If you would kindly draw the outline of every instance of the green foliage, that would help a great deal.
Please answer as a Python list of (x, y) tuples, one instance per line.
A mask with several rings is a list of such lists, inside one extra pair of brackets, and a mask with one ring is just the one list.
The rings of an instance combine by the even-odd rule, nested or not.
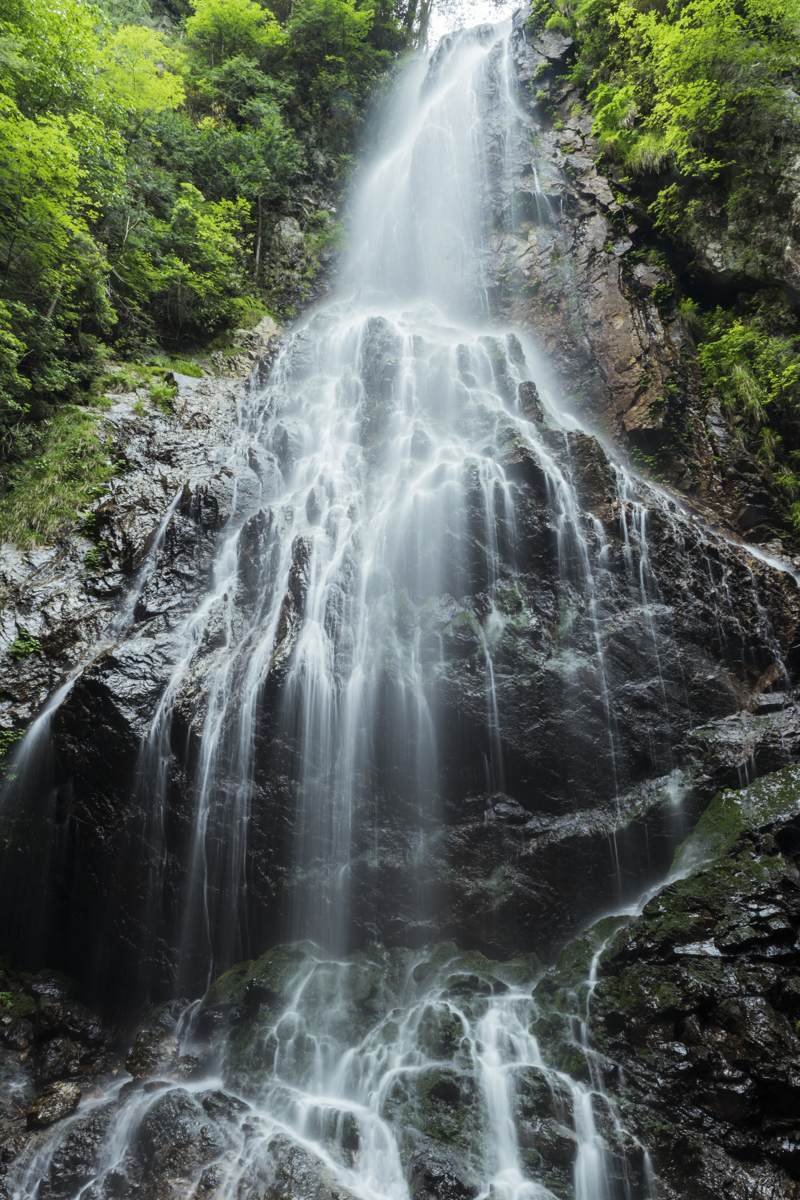
[[(0, 991), (0, 1009), (6, 1018), (23, 1019), (31, 1016), (36, 1012), (37, 1006), (35, 997), (23, 991)], [(3, 732), (0, 732), (0, 758), (3, 758)], [(19, 735), (12, 735), (15, 741), (19, 739)]]
[(165, 413), (169, 413), (173, 411), (174, 401), (177, 394), (177, 389), (174, 384), (164, 381), (156, 381), (151, 384), (149, 390), (150, 399)]
[[(692, 287), (685, 246), (696, 251), (719, 231), (735, 253), (738, 270), (758, 280), (781, 247), (763, 253), (753, 229), (767, 239), (792, 218), (794, 163), (800, 138), (800, 103), (793, 83), (800, 63), (800, 0), (534, 0), (532, 22), (570, 33), (575, 43), (568, 71), (590, 103), (595, 135), (617, 176), (624, 200), (633, 198), (672, 255), (684, 283)], [(715, 395), (744, 443), (757, 454), (766, 474), (785, 496), (784, 518), (800, 534), (800, 337), (796, 315), (778, 295), (762, 292), (754, 298), (732, 297), (728, 307), (707, 311), (691, 296), (677, 300), (678, 311), (698, 344), (699, 363), (707, 392)], [(653, 295), (657, 302), (674, 302), (665, 289)]]
[(213, 202), (206, 200), (194, 184), (182, 184), (163, 237), (164, 259), (150, 275), (151, 295), (162, 326), (173, 332), (177, 341), (211, 335), (235, 323), (239, 314), (247, 308), (246, 298), (248, 287), (246, 265), (249, 242), (244, 228), (249, 206), (243, 198)]
[(202, 378), (204, 374), (203, 368), (197, 363), (189, 359), (173, 357), (166, 360), (166, 365), (169, 370), (181, 375), (197, 378)]
[(84, 557), (84, 565), (87, 571), (93, 574), (99, 572), (103, 564), (103, 556), (98, 546), (92, 546)]
[(559, 29), (567, 28), (577, 42), (572, 77), (587, 90), (593, 112), (595, 132), (605, 152), (619, 160), (630, 172), (656, 177), (660, 193), (655, 199), (654, 217), (661, 228), (679, 236), (692, 217), (686, 205), (704, 189), (733, 217), (740, 218), (757, 205), (770, 180), (777, 180), (789, 128), (797, 131), (800, 118), (795, 94), (786, 86), (787, 75), (796, 69), (800, 53), (800, 0), (604, 0), (536, 0), (534, 20)]
[(102, 61), (104, 78), (114, 98), (127, 113), (138, 116), (177, 108), (185, 98), (183, 83), (176, 71), (179, 65), (179, 58), (175, 50), (166, 45), (163, 35), (141, 25), (123, 25), (111, 38), (103, 50)]
[[(77, 455), (90, 489), (105, 470), (92, 416), (74, 405), (92, 389), (108, 354), (143, 357), (159, 346), (175, 349), (202, 345), (264, 313), (276, 292), (280, 266), (270, 261), (272, 229), (284, 215), (309, 222), (307, 263), (316, 263), (322, 235), (305, 195), (321, 182), (334, 187), (346, 167), (374, 82), (407, 41), (415, 11), (395, 10), (392, 0), (280, 0), (275, 14), (255, 0), (158, 0), (159, 29), (146, 0), (6, 0), (0, 15), (0, 457), (17, 463), (0, 518), (1, 527), (26, 541), (56, 534), (67, 511), (56, 498), (36, 499), (33, 478), (40, 469), (80, 507), (83, 489), (51, 457), (69, 440), (67, 426), (74, 420)], [(32, 517), (32, 534), (10, 513), (17, 508)], [(33, 453), (39, 465), (27, 479), (25, 462)]]
[(21, 546), (35, 545), (56, 539), (74, 524), (76, 515), (85, 512), (102, 491), (119, 464), (115, 464), (107, 447), (98, 434), (99, 411), (65, 404), (45, 423), (39, 452), (26, 458), (11, 471), (8, 487), (0, 502), (0, 540), (10, 540)]
[(371, 6), (358, 7), (354, 0), (297, 0), (287, 27), (289, 39), (289, 59), (297, 74), (300, 90), (307, 99), (307, 114), (311, 119), (319, 121), (336, 148), (343, 149), (357, 121), (360, 102), (383, 58), (382, 52), (375, 51), (367, 40), (375, 14)]
[(698, 343), (698, 358), (706, 388), (717, 397), (748, 445), (754, 449), (775, 483), (787, 497), (786, 517), (796, 530), (800, 531), (797, 498), (800, 492), (800, 338), (792, 312), (779, 296), (763, 292), (739, 312), (718, 308), (704, 314), (694, 302), (684, 301), (680, 309), (689, 319)]
[(14, 747), (22, 738), (24, 731), (11, 729), (0, 729), (0, 765), (9, 756)]
[(211, 68), (233, 57), (241, 57), (247, 60), (259, 60), (267, 58), (286, 43), (286, 34), (268, 9), (253, 0), (194, 0), (192, 13), (185, 25), (187, 40), (191, 49), (202, 62)]
[(697, 353), (706, 383), (739, 420), (756, 431), (770, 421), (778, 424), (783, 431), (794, 435), (794, 441), (800, 433), (800, 338), (795, 334), (779, 334), (770, 326), (763, 310), (752, 308), (747, 316), (736, 315), (719, 308), (708, 314), (702, 324), (702, 339)]
[(26, 629), (21, 629), (18, 635), (11, 644), (8, 649), (8, 654), (12, 659), (19, 660), (26, 658), (32, 655), (41, 653), (41, 644), (38, 638), (32, 635)]

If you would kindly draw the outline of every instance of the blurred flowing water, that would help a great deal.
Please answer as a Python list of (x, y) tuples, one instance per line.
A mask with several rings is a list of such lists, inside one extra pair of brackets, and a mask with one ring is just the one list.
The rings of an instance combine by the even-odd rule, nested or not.
[[(220, 1025), (214, 998), (188, 1009), (178, 1027), (177, 1078), (164, 1071), (142, 1089), (114, 1082), (54, 1128), (10, 1176), (10, 1194), (16, 1199), (63, 1195), (60, 1185), (73, 1160), (76, 1135), (90, 1120), (101, 1133), (93, 1142), (94, 1164), (74, 1196), (103, 1200), (135, 1194), (181, 1197), (252, 1198), (283, 1194), (288, 1170), (293, 1195), (353, 1196), (363, 1200), (408, 1200), (417, 1194), (522, 1200), (557, 1200), (566, 1193), (578, 1200), (649, 1197), (652, 1183), (646, 1152), (624, 1129), (603, 1086), (601, 1066), (586, 1043), (585, 1011), (592, 987), (591, 977), (574, 993), (574, 1006), (562, 1014), (565, 1047), (586, 1065), (585, 1083), (546, 1062), (535, 1030), (540, 1015), (533, 993), (533, 964), (525, 960), (499, 965), (444, 945), (425, 952), (367, 953), (337, 960), (321, 954), (312, 944), (297, 945), (268, 954), (261, 964), (274, 991), (252, 1020), (244, 1018), (216, 1036), (214, 1052), (208, 1052), (207, 1024)], [(189, 1172), (173, 1166), (166, 1192), (158, 1174), (154, 1190), (148, 1153), (165, 1115), (179, 1118), (178, 1137), (206, 1139), (202, 1165)], [(436, 1142), (444, 1136), (456, 1149), (449, 1159)], [(259, 987), (257, 971), (249, 986)]]
[[(350, 860), (354, 825), (368, 809), (378, 774), (399, 808), (419, 811), (419, 839), (435, 823), (441, 790), (439, 756), (448, 718), (438, 693), (444, 649), (431, 615), (438, 597), (482, 593), (485, 691), (484, 758), (487, 790), (503, 787), (500, 717), (494, 683), (493, 641), (504, 620), (495, 603), (497, 588), (516, 576), (516, 486), (502, 463), (508, 446), (517, 442), (535, 457), (546, 476), (564, 574), (596, 604), (601, 552), (570, 477), (526, 409), (524, 384), (546, 377), (535, 351), (520, 333), (494, 325), (489, 310), (489, 234), (496, 215), (488, 147), (499, 135), (504, 152), (527, 133), (515, 110), (507, 25), (447, 37), (430, 58), (416, 59), (398, 81), (379, 142), (384, 152), (364, 172), (353, 201), (351, 242), (334, 295), (290, 333), (264, 389), (256, 389), (242, 418), (237, 476), (242, 494), (222, 539), (211, 589), (177, 632), (175, 665), (142, 750), (139, 775), (159, 821), (166, 807), (174, 708), (201, 649), (213, 639), (217, 647), (199, 739), (188, 891), (182, 903), (186, 957), (204, 955), (212, 977), (220, 948), (247, 944), (246, 930), (234, 927), (241, 905), (256, 738), (265, 680), (277, 682), (277, 725), (297, 751), (290, 765), (297, 805), (295, 861), (313, 872), (313, 885), (299, 891), (290, 931), (341, 952), (348, 946)], [(239, 619), (242, 538), (257, 523), (254, 621)], [(419, 888), (420, 921), (425, 919), (425, 888)], [(602, 644), (596, 646), (602, 678)]]

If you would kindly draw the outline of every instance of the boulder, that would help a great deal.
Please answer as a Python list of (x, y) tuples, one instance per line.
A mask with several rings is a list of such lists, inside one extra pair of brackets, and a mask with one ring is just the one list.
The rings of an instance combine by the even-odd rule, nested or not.
[(28, 1125), (32, 1128), (45, 1128), (72, 1114), (77, 1108), (81, 1098), (81, 1088), (77, 1083), (68, 1081), (59, 1081), (50, 1084), (28, 1109), (27, 1114)]

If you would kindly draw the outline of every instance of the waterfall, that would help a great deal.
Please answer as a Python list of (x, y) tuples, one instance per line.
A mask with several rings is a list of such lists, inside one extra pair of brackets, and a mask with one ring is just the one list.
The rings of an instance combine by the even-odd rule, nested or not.
[[(243, 414), (236, 463), (238, 497), (220, 548), (211, 589), (175, 634), (179, 653), (142, 749), (139, 774), (158, 822), (164, 821), (174, 706), (195, 669), (197, 654), (212, 638), (218, 647), (195, 728), (194, 815), (180, 933), (185, 961), (205, 960), (210, 978), (221, 962), (249, 948), (243, 899), (254, 757), (267, 692), (298, 814), (292, 855), (304, 874), (289, 916), (289, 931), (340, 952), (348, 947), (354, 826), (363, 832), (373, 802), (413, 814), (411, 838), (419, 848), (440, 818), (443, 755), (454, 753), (441, 693), (443, 666), (442, 608), (478, 595), (482, 611), (472, 621), (482, 648), (485, 722), (475, 731), (487, 789), (501, 789), (504, 777), (494, 644), (505, 621), (497, 596), (517, 575), (517, 499), (520, 486), (505, 464), (511, 447), (531, 456), (547, 481), (562, 571), (590, 601), (603, 706), (611, 722), (596, 608), (601, 547), (568, 470), (526, 408), (527, 386), (547, 394), (545, 371), (528, 338), (491, 320), (489, 234), (495, 219), (492, 144), (507, 156), (522, 132), (511, 97), (507, 25), (446, 37), (429, 62), (419, 57), (400, 78), (379, 143), (382, 154), (364, 169), (352, 206), (350, 247), (333, 294), (289, 335), (265, 387)], [(255, 535), (258, 549), (253, 608), (241, 619), (241, 544)], [(420, 881), (417, 920), (424, 925), (428, 898)], [(498, 132), (494, 125), (498, 103), (508, 115)]]
[[(682, 779), (672, 756), (673, 723), (689, 724), (691, 682), (663, 659), (672, 619), (651, 551), (651, 514), (667, 547), (724, 542), (694, 524), (676, 502), (615, 462), (602, 520), (585, 498), (597, 444), (562, 407), (558, 385), (528, 331), (508, 326), (498, 313), (497, 233), (515, 222), (513, 175), (515, 157), (529, 136), (515, 85), (507, 22), (445, 37), (431, 56), (414, 58), (396, 81), (373, 159), (363, 166), (351, 204), (349, 242), (333, 293), (291, 328), (265, 383), (252, 386), (226, 457), (232, 496), (207, 587), (198, 603), (175, 616), (169, 631), (169, 669), (136, 756), (134, 789), (144, 822), (129, 834), (104, 916), (108, 939), (134, 904), (149, 942), (133, 943), (143, 955), (175, 949), (172, 994), (195, 994), (231, 964), (282, 941), (292, 944), (218, 984), (178, 1022), (176, 1057), (143, 1087), (112, 1084), (49, 1132), (10, 1177), (14, 1200), (53, 1196), (75, 1130), (96, 1117), (95, 1155), (73, 1194), (95, 1200), (135, 1194), (147, 1167), (148, 1122), (168, 1104), (214, 1126), (202, 1174), (175, 1168), (166, 1197), (264, 1197), (289, 1168), (319, 1173), (330, 1195), (385, 1200), (428, 1194), (485, 1200), (649, 1200), (654, 1188), (646, 1152), (621, 1124), (588, 1038), (588, 1016), (599, 951), (567, 1014), (569, 1072), (547, 1049), (547, 1023), (533, 994), (543, 966), (533, 955), (503, 964), (445, 941), (458, 921), (439, 922), (447, 894), (439, 849), (449, 810), (477, 798), (486, 806), (538, 801), (552, 823), (601, 801), (608, 858), (597, 871), (604, 895), (569, 902), (573, 928), (595, 908), (629, 901), (654, 872), (626, 862), (617, 838), (643, 756), (668, 815), (663, 818), (674, 841)], [(259, 899), (252, 841), (268, 777), (292, 818), (273, 831), (287, 883), (271, 914)], [(636, 625), (621, 657), (641, 695), (641, 750), (627, 755), (615, 706), (620, 667), (607, 647), (627, 621)], [(513, 724), (521, 702), (515, 676), (519, 648), (541, 669), (549, 726), (537, 759), (539, 727)], [(484, 880), (471, 944), (502, 947), (504, 879)], [(16, 758), (22, 769), (82, 672), (78, 667), (44, 709)], [(104, 646), (133, 636), (141, 572)], [(781, 651), (753, 581), (767, 661)], [(178, 497), (165, 515), (142, 571), (152, 571)], [(733, 615), (713, 613), (722, 654)], [(380, 840), (386, 830), (398, 841), (391, 871)], [(537, 195), (537, 220), (555, 222), (547, 197)], [(450, 1180), (449, 1190), (419, 1180), (434, 1169)], [(130, 990), (151, 990), (144, 961)], [(171, 817), (180, 790), (182, 821)]]
[[(117, 1080), (60, 1124), (10, 1178), (13, 1200), (49, 1196), (70, 1156), (71, 1139), (83, 1121), (100, 1118), (95, 1160), (75, 1196), (113, 1197), (141, 1185), (140, 1156), (154, 1115), (172, 1105), (214, 1114), (216, 1122), (209, 1163), (199, 1178), (173, 1177), (169, 1195), (253, 1198), (268, 1194), (288, 1150), (313, 1165), (335, 1194), (366, 1200), (408, 1200), (420, 1188), (420, 1152), (436, 1162), (437, 1125), (447, 1125), (458, 1146), (458, 1157), (444, 1165), (445, 1182), (456, 1194), (507, 1200), (558, 1200), (566, 1186), (577, 1200), (647, 1199), (651, 1194), (644, 1150), (622, 1129), (595, 1064), (588, 1085), (547, 1064), (534, 1031), (539, 1014), (532, 996), (532, 962), (501, 966), (443, 945), (432, 952), (364, 955), (345, 960), (326, 958), (309, 945), (273, 955), (270, 967), (283, 975), (282, 993), (265, 1006), (243, 1044), (241, 1023), (218, 1041), (205, 1073), (171, 1079), (162, 1072), (144, 1088), (122, 1087)], [(216, 1023), (213, 1003), (193, 1010), (181, 1033), (178, 1062), (194, 1063), (204, 1016)], [(557, 1167), (539, 1154), (539, 1137), (558, 1140)], [(591, 1052), (576, 1035), (573, 1047), (590, 1061)]]

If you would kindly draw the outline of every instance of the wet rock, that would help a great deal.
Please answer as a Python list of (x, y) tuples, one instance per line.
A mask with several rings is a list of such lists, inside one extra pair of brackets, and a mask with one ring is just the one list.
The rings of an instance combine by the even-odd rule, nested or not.
[(544, 421), (545, 417), (543, 405), (536, 385), (532, 382), (525, 382), (519, 386), (519, 402), (521, 411), (530, 420), (540, 423)]
[(150, 1104), (141, 1121), (133, 1145), (133, 1152), (146, 1179), (160, 1182), (164, 1178), (181, 1178), (187, 1181), (197, 1177), (203, 1169), (223, 1153), (228, 1144), (224, 1124), (210, 1121), (200, 1098), (179, 1087), (171, 1087), (164, 1091)]
[(168, 1071), (174, 1068), (177, 1057), (178, 1045), (174, 1030), (157, 1026), (143, 1029), (139, 1031), (125, 1061), (126, 1070), (135, 1078), (142, 1079), (161, 1071)]
[(429, 1139), (419, 1138), (410, 1156), (409, 1171), (409, 1188), (413, 1200), (468, 1200), (476, 1194), (476, 1187), (469, 1174), (463, 1157)]
[(427, 1008), (421, 1020), (417, 1035), (421, 1046), (431, 1058), (442, 1060), (451, 1059), (458, 1051), (465, 1033), (464, 1022), (459, 1013), (446, 1004), (437, 1004)]
[(99, 1153), (107, 1133), (111, 1112), (103, 1110), (82, 1116), (78, 1114), (69, 1124), (64, 1136), (57, 1143), (46, 1174), (40, 1186), (40, 1194), (44, 1200), (69, 1200), (96, 1175)]
[(757, 776), (777, 769), (800, 755), (800, 709), (791, 697), (767, 693), (756, 697), (753, 711), (736, 713), (699, 728), (691, 733), (691, 743), (703, 767), (717, 785), (737, 786), (751, 776)]
[(45, 1042), (39, 1050), (37, 1066), (37, 1073), (42, 1082), (48, 1082), (79, 1074), (83, 1050), (81, 1045), (71, 1039), (63, 1037), (55, 1037)]
[(42, 1093), (28, 1110), (27, 1117), (30, 1128), (44, 1128), (51, 1125), (69, 1115), (77, 1108), (81, 1098), (81, 1087), (75, 1082), (54, 1082)]
[(646, 906), (641, 916), (615, 935), (604, 958), (592, 1003), (593, 1029), (597, 1044), (623, 1069), (623, 1103), (633, 1126), (650, 1148), (657, 1170), (677, 1194), (712, 1200), (723, 1186), (735, 1199), (772, 1194), (790, 1197), (800, 1192), (800, 1171), (792, 1151), (794, 1118), (800, 1098), (800, 1003), (790, 984), (800, 965), (797, 946), (800, 929), (800, 779), (794, 766), (744, 789), (718, 795), (681, 854), (686, 862), (712, 854), (714, 860), (664, 890)]
[(264, 1195), (265, 1200), (351, 1200), (350, 1193), (336, 1185), (323, 1163), (306, 1150), (281, 1135), (271, 1140), (270, 1151), (273, 1160), (272, 1179)]

